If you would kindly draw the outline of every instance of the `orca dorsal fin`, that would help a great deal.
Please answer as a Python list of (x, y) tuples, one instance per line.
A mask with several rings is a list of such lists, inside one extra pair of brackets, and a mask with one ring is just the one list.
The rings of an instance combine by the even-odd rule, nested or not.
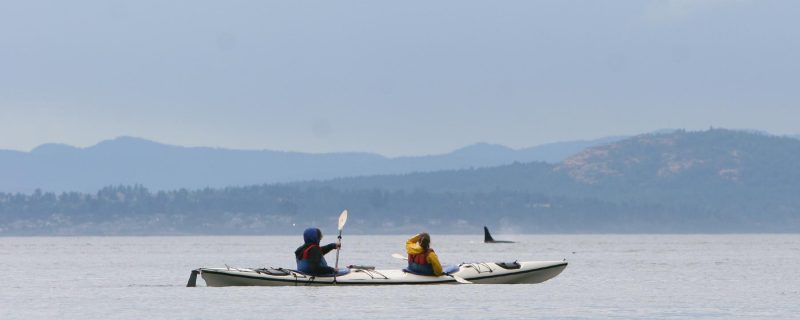
[(484, 241), (485, 243), (494, 242), (494, 240), (490, 234), (488, 229), (485, 225), (484, 227), (484, 236), (485, 234)]

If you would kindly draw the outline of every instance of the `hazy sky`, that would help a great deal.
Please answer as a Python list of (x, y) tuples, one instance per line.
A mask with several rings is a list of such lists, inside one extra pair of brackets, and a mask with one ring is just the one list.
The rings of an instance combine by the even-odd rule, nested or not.
[(800, 1), (705, 1), (701, 0), (667, 1), (464, 1), (4, 1), (0, 2), (0, 149), (28, 150), (46, 141), (86, 146), (121, 135), (137, 136), (171, 144), (317, 152), (368, 151), (391, 155), (442, 153), (475, 142), (491, 142), (519, 148), (555, 141), (639, 133), (664, 128), (704, 129), (708, 126), (765, 130), (777, 134), (800, 134)]

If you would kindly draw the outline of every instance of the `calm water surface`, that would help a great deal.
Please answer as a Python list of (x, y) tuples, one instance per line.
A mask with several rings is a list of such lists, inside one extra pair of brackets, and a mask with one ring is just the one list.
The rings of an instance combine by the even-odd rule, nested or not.
[[(423, 315), (429, 319), (597, 318), (797, 318), (800, 313), (800, 241), (799, 235), (535, 235), (495, 236), (520, 242), (512, 244), (482, 244), (482, 235), (433, 235), (432, 244), (443, 262), (529, 260), (568, 260), (571, 264), (561, 275), (545, 283), (533, 285), (475, 285), (352, 287), (244, 287), (208, 288), (200, 278), (197, 288), (185, 288), (190, 270), (202, 266), (294, 266), (292, 251), (303, 242), (299, 236), (232, 237), (64, 237), (0, 238), (0, 319), (402, 319)], [(389, 256), (395, 252), (402, 252), (405, 236), (345, 236), (340, 260), (345, 264), (365, 264), (387, 269), (401, 268), (405, 263)], [(328, 254), (328, 261), (333, 265), (334, 255)], [(322, 242), (335, 240), (330, 235)]]

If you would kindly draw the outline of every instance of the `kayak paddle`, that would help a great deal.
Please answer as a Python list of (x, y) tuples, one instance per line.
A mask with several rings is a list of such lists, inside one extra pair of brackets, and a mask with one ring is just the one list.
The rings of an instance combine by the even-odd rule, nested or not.
[(338, 231), (339, 231), (337, 243), (337, 248), (335, 265), (334, 282), (335, 284), (336, 282), (336, 275), (338, 272), (338, 262), (342, 236), (342, 230), (346, 222), (348, 214), (348, 211), (345, 209), (340, 215), (338, 222)]
[[(444, 274), (451, 277), (457, 281), (458, 282), (464, 284), (473, 284), (473, 282), (471, 282), (459, 276), (458, 276), (451, 274)], [(406, 260), (407, 262), (407, 257), (397, 253), (392, 254), (392, 257), (397, 259)]]

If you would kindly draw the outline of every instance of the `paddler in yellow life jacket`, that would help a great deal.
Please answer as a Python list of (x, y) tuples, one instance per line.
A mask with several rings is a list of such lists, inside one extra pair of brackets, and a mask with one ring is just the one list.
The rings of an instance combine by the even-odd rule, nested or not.
[(443, 274), (442, 267), (434, 250), (430, 248), (430, 235), (427, 233), (420, 233), (408, 239), (406, 243), (406, 250), (408, 254), (408, 270), (414, 273), (428, 275), (434, 275), (439, 276)]

